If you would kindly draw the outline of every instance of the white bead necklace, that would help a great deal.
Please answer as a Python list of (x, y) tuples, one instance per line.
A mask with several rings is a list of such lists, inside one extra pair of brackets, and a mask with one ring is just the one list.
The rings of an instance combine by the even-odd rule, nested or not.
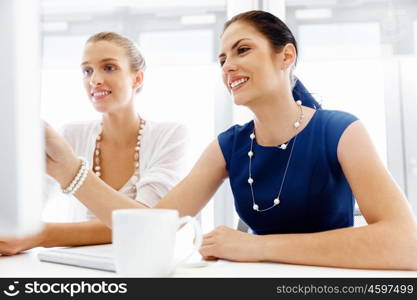
[[(280, 204), (281, 200), (280, 197), (285, 180), (287, 172), (292, 155), (294, 147), (298, 134), (298, 133), (294, 136), (294, 140), (291, 149), (284, 173), (283, 178), (279, 190), (278, 195), (274, 198), (272, 206), (262, 209), (260, 209), (258, 204), (256, 204), (254, 194), (253, 187), (254, 179), (252, 176), (252, 157), (254, 156), (253, 147), (253, 142), (255, 138), (255, 130), (254, 128), (250, 136), (251, 143), (250, 145), (250, 149), (248, 153), (249, 161), (249, 173), (248, 184), (249, 182), (251, 192), (253, 205), (252, 207), (254, 211), (261, 212), (267, 211)], [(304, 114), (301, 101), (297, 99), (296, 103), (300, 109), (300, 115), (294, 123), (293, 125), (296, 130), (300, 127), (303, 117), (304, 119)], [(285, 150), (290, 142), (290, 139), (289, 141), (278, 146), (276, 146), (280, 149)]]
[[(134, 172), (132, 176), (129, 181), (130, 187), (128, 190), (133, 193), (136, 193), (136, 184), (139, 178), (139, 154), (141, 146), (141, 141), (143, 132), (145, 125), (145, 121), (139, 117), (140, 121), (139, 128), (137, 132), (137, 139), (135, 147), (134, 159), (133, 164), (134, 162)], [(94, 172), (96, 176), (101, 177), (102, 173), (102, 169), (100, 165), (100, 161), (101, 147), (101, 140), (102, 138), (103, 126), (101, 122), (101, 129), (99, 134), (96, 139), (96, 144), (94, 156)]]

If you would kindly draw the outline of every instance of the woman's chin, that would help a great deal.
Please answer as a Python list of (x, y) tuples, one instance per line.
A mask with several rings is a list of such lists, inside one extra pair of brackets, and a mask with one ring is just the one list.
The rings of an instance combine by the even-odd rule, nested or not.
[(106, 105), (102, 105), (98, 103), (93, 103), (93, 106), (94, 110), (100, 113), (105, 113), (109, 110), (108, 109)]
[(247, 105), (247, 104), (249, 101), (250, 100), (246, 97), (240, 97), (242, 96), (238, 97), (240, 96), (236, 97), (233, 97), (233, 102), (234, 100), (235, 105), (243, 106)]

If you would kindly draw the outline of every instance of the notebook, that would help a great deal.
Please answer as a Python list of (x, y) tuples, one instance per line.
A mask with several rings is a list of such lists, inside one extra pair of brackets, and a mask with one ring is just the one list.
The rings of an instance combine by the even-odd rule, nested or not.
[[(115, 272), (115, 268), (113, 256), (112, 244), (105, 244), (103, 245), (57, 248), (40, 251), (38, 257), (40, 261), (56, 263), (86, 268), (101, 270), (111, 272)], [(202, 267), (207, 266), (207, 262), (201, 260), (201, 255), (193, 255), (188, 261), (180, 266), (185, 267)]]

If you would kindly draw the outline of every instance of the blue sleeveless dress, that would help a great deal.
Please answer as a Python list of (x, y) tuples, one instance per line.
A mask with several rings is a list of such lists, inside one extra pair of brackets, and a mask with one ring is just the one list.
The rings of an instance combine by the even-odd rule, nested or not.
[(274, 199), (278, 194), (283, 178), (284, 173), (293, 143), (294, 147), (280, 197), (280, 204), (267, 211), (262, 212), (254, 211), (250, 186), (248, 182), (249, 172), (249, 164), (250, 136), (254, 128), (253, 120), (241, 126), (236, 124), (218, 136), (218, 140), (225, 160), (237, 212), (240, 218), (257, 234), (300, 233), (309, 233), (353, 226), (354, 200), (352, 192), (339, 163), (337, 157), (337, 148), (340, 137), (346, 128), (358, 118), (345, 112), (318, 109), (314, 114), (308, 124), (298, 135), (296, 139), (292, 138), (285, 151), (273, 146), (266, 147), (257, 144), (255, 139), (253, 145), (252, 172), (255, 203), (262, 209), (272, 206)]

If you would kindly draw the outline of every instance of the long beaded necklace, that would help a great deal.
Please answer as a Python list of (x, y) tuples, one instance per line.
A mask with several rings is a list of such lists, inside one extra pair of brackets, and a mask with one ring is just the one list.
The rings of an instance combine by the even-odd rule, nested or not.
[[(255, 199), (253, 188), (254, 179), (252, 176), (252, 158), (254, 155), (253, 146), (253, 142), (255, 138), (255, 130), (254, 128), (250, 136), (251, 143), (250, 144), (250, 149), (248, 153), (249, 161), (249, 173), (248, 184), (249, 182), (251, 192), (253, 205), (252, 207), (254, 211), (261, 212), (267, 211), (280, 204), (281, 200), (280, 197), (285, 180), (287, 172), (289, 166), (293, 151), (294, 147), (298, 134), (295, 135), (293, 139), (294, 139), (286, 166), (281, 184), (279, 190), (278, 195), (274, 198), (273, 203), (271, 206), (264, 209), (260, 209), (258, 204), (256, 204)], [(304, 114), (301, 101), (297, 99), (296, 103), (300, 109), (300, 114), (296, 121), (292, 124), (296, 130), (300, 127), (303, 117), (304, 119)], [(278, 146), (277, 147), (282, 150), (286, 150), (287, 147), (291, 140)]]
[[(141, 140), (146, 121), (139, 117), (140, 121), (139, 128), (137, 132), (137, 139), (135, 147), (135, 151), (133, 159), (134, 167), (134, 171), (133, 175), (129, 180), (130, 188), (127, 190), (133, 193), (136, 193), (136, 184), (139, 178), (139, 154), (141, 146)], [(102, 173), (102, 168), (100, 165), (101, 159), (100, 161), (101, 149), (101, 144), (103, 128), (103, 124), (101, 122), (101, 129), (99, 134), (96, 139), (96, 144), (94, 156), (94, 171), (96, 176), (101, 177)]]

